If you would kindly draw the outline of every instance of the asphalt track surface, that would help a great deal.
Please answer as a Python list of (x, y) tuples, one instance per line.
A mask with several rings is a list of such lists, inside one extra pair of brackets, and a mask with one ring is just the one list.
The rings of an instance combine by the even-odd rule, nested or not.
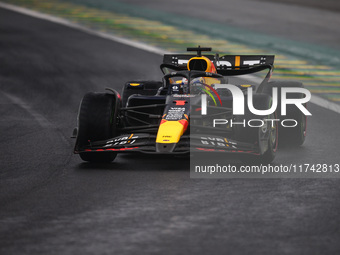
[[(0, 47), (1, 51), (0, 86), (1, 137), (0, 170), (0, 254), (338, 254), (340, 250), (339, 237), (340, 179), (189, 179), (189, 160), (185, 158), (136, 155), (129, 154), (121, 155), (111, 164), (86, 164), (72, 154), (73, 141), (69, 138), (76, 123), (76, 117), (80, 99), (88, 91), (102, 91), (106, 87), (120, 89), (127, 79), (141, 78), (154, 79), (161, 78), (158, 66), (161, 60), (159, 56), (93, 36), (59, 25), (0, 9)], [(314, 114), (309, 120), (308, 139), (303, 147), (298, 149), (280, 148), (276, 163), (339, 163), (339, 114), (310, 104), (310, 111)]]

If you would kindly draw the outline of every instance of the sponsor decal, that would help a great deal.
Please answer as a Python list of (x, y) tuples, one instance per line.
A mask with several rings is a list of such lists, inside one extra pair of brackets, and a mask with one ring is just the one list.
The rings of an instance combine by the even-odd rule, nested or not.
[(134, 136), (134, 134), (129, 135), (131, 136), (124, 136), (109, 140), (110, 141), (107, 141), (105, 146), (103, 147), (110, 147), (120, 145), (125, 145), (130, 144), (128, 145), (135, 143), (138, 136)]
[(237, 142), (228, 141), (227, 138), (215, 137), (203, 137), (203, 135), (200, 139), (202, 145), (210, 145), (220, 147), (231, 147), (236, 149)]
[[(183, 115), (185, 111), (185, 107), (170, 107), (170, 109), (169, 109), (167, 114), (165, 118), (167, 120), (179, 120), (183, 118)], [(182, 105), (181, 103), (180, 105)]]

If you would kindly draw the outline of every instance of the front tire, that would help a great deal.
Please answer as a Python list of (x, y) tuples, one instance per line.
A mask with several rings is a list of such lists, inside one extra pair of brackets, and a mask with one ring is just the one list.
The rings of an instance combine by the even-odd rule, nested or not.
[[(89, 145), (89, 141), (96, 141), (109, 139), (116, 136), (116, 122), (117, 114), (116, 99), (114, 94), (98, 93), (87, 93), (82, 100), (78, 117), (78, 126), (77, 147), (81, 148), (85, 146)], [(81, 152), (79, 154), (82, 160), (90, 162), (110, 162), (114, 160), (117, 154), (116, 152)]]
[[(276, 119), (276, 112), (268, 116), (258, 116), (251, 113), (246, 104), (244, 116), (235, 116), (235, 122), (243, 122), (245, 119), (246, 126), (241, 125), (237, 125), (234, 131), (234, 137), (236, 141), (249, 143), (256, 144), (259, 148), (259, 155), (247, 154), (241, 154), (239, 157), (240, 160), (245, 163), (250, 165), (253, 164), (268, 164), (272, 162), (276, 156), (276, 152), (278, 143), (278, 127), (277, 122), (264, 121), (264, 126), (260, 127), (251, 127), (247, 126), (248, 121), (252, 119)], [(266, 110), (270, 108), (272, 103), (271, 97), (265, 94), (255, 94), (253, 97), (253, 104), (256, 109), (261, 110)]]

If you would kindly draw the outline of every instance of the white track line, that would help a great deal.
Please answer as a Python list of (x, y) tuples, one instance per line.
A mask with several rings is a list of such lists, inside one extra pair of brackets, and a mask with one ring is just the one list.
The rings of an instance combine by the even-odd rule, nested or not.
[(6, 9), (13, 11), (33, 17), (45, 20), (72, 28), (82, 31), (89, 34), (97, 36), (103, 38), (130, 46), (146, 51), (154, 53), (159, 55), (163, 55), (169, 53), (162, 49), (155, 47), (142, 43), (119, 37), (109, 34), (93, 30), (83, 26), (71, 22), (65, 19), (46, 14), (41, 13), (21, 7), (1, 2), (0, 3), (0, 7)]
[(62, 132), (55, 127), (51, 122), (42, 115), (36, 111), (29, 105), (26, 103), (21, 99), (13, 95), (8, 94), (3, 91), (0, 91), (4, 96), (8, 98), (11, 102), (20, 107), (31, 115), (37, 122), (42, 128), (49, 129), (55, 129), (64, 143), (68, 145), (70, 145), (70, 141), (64, 136)]
[[(168, 52), (159, 48), (155, 47), (142, 43), (123, 38), (119, 37), (109, 34), (93, 30), (77, 24), (71, 22), (65, 19), (56, 17), (48, 14), (41, 13), (21, 7), (16, 6), (6, 3), (0, 2), (0, 7), (23, 14), (37, 18), (45, 20), (59, 24), (82, 31), (91, 35), (93, 35), (123, 44), (159, 55), (169, 54), (171, 52)], [(330, 110), (340, 114), (340, 105), (329, 101), (313, 94), (310, 102), (322, 107)]]
[(312, 96), (310, 102), (322, 107), (330, 110), (340, 114), (340, 105), (329, 101), (316, 95), (311, 94), (313, 95)]
[(45, 117), (34, 110), (27, 104), (21, 99), (17, 97), (1, 91), (2, 94), (4, 95), (11, 101), (15, 104), (19, 106), (26, 111), (38, 122), (41, 127), (45, 128), (49, 128), (53, 127), (53, 124), (46, 119)]

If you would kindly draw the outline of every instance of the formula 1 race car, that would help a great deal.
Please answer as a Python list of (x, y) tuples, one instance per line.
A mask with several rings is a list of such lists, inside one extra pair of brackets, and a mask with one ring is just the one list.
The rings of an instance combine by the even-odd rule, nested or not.
[[(269, 81), (273, 70), (274, 55), (243, 55), (239, 56), (211, 54), (202, 55), (202, 51), (211, 51), (211, 48), (187, 48), (187, 51), (197, 51), (197, 55), (181, 54), (166, 54), (160, 67), (164, 75), (162, 81), (130, 81), (125, 84), (121, 95), (111, 88), (108, 93), (87, 93), (81, 101), (78, 117), (78, 126), (75, 130), (76, 143), (74, 150), (84, 161), (97, 162), (111, 162), (119, 152), (134, 152), (169, 154), (184, 154), (192, 152), (218, 152), (233, 153), (246, 163), (270, 163), (274, 159), (279, 139), (292, 145), (300, 145), (304, 142), (306, 134), (306, 116), (299, 108), (306, 105), (303, 95), (296, 88), (304, 89), (300, 82), (284, 81)], [(282, 88), (295, 88), (294, 93), (283, 93), (301, 101), (301, 106), (290, 104), (281, 109), (281, 92)], [(265, 71), (265, 76), (259, 83), (259, 78), (253, 74)]]

